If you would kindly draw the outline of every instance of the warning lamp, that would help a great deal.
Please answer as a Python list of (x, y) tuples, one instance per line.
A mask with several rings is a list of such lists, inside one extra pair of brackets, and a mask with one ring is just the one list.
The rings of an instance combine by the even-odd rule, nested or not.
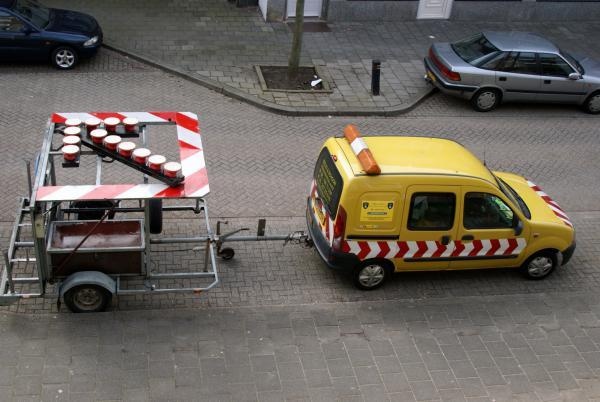
[(76, 161), (78, 156), (80, 152), (80, 147), (75, 145), (67, 145), (62, 147), (63, 157), (65, 161), (70, 162)]
[(68, 118), (70, 119), (66, 119), (65, 124), (68, 127), (79, 127), (81, 124), (82, 123), (80, 119), (76, 118)]
[(143, 148), (138, 148), (133, 151), (132, 155), (132, 159), (137, 163), (145, 165), (147, 162), (148, 157), (151, 155), (151, 151), (149, 149)]
[(108, 134), (106, 130), (102, 129), (96, 129), (92, 131), (91, 131), (90, 135), (92, 139), (92, 142), (96, 144), (102, 144), (104, 139), (107, 135)]
[(117, 125), (122, 121), (118, 118), (114, 117), (109, 117), (105, 119), (104, 120), (105, 130), (112, 132), (116, 131)]
[(66, 127), (63, 132), (65, 136), (78, 136), (81, 134), (81, 130), (79, 127), (73, 126), (68, 126), (70, 127)]
[(98, 128), (101, 122), (101, 120), (95, 117), (91, 117), (85, 120), (85, 125), (88, 132), (89, 133), (94, 130)]
[(135, 143), (128, 141), (123, 142), (119, 143), (117, 148), (119, 155), (120, 155), (126, 158), (130, 158), (131, 157), (133, 152), (136, 147)]
[(344, 128), (344, 134), (351, 147), (353, 152), (357, 157), (364, 171), (369, 175), (377, 175), (381, 173), (381, 170), (374, 157), (368, 147), (366, 143), (361, 136), (356, 126), (349, 124)]
[(121, 141), (121, 137), (116, 135), (110, 135), (106, 137), (105, 137), (103, 141), (103, 144), (105, 148), (112, 151), (116, 151), (118, 145)]

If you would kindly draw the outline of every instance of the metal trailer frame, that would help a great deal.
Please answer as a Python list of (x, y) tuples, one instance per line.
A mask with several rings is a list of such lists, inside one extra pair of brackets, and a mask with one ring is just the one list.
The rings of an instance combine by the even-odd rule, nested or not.
[[(196, 115), (186, 112), (97, 112), (93, 113), (55, 113), (48, 122), (41, 150), (36, 162), (33, 183), (28, 165), (29, 196), (20, 199), (8, 249), (4, 254), (5, 265), (0, 277), (0, 305), (12, 304), (20, 299), (39, 297), (60, 297), (73, 287), (86, 283), (103, 287), (113, 294), (122, 295), (175, 292), (190, 292), (199, 293), (215, 287), (219, 281), (215, 258), (215, 250), (218, 246), (210, 226), (207, 203), (204, 199), (209, 189), (200, 134)], [(142, 169), (143, 183), (127, 185), (102, 185), (102, 156), (94, 151), (81, 150), (81, 157), (91, 155), (96, 157), (96, 184), (89, 186), (59, 186), (57, 182), (55, 157), (62, 158), (62, 151), (52, 149), (53, 138), (60, 134), (61, 125), (68, 118), (79, 118), (83, 120), (91, 116), (102, 119), (108, 117), (135, 117), (139, 119), (139, 137), (145, 146), (148, 126), (169, 124), (176, 125), (184, 183), (172, 187), (167, 184), (149, 183), (147, 173)], [(75, 200), (139, 200), (139, 208), (112, 208), (117, 212), (123, 213), (134, 212), (144, 212), (142, 237), (147, 243), (142, 256), (142, 273), (146, 280), (206, 278), (211, 282), (203, 287), (152, 287), (148, 289), (123, 289), (121, 274), (109, 275), (99, 272), (79, 271), (64, 279), (53, 278), (47, 248), (50, 223), (62, 219), (64, 212), (77, 212), (72, 208), (64, 208), (62, 204)], [(193, 199), (193, 205), (160, 206), (161, 211), (191, 211), (205, 221), (206, 235), (190, 237), (157, 237), (150, 234), (151, 200), (169, 199)], [(204, 251), (202, 269), (183, 272), (151, 273), (147, 267), (151, 260), (150, 244), (195, 244), (194, 251)], [(15, 275), (14, 266), (18, 263), (34, 263), (38, 275), (23, 277)], [(35, 291), (21, 292), (15, 288), (20, 285), (38, 285)], [(30, 227), (33, 241), (24, 241), (21, 237), (25, 227)], [(33, 259), (27, 251), (25, 259), (16, 255), (19, 249), (33, 250)], [(54, 292), (48, 292), (47, 284), (56, 284)], [(83, 131), (82, 138), (90, 134)]]

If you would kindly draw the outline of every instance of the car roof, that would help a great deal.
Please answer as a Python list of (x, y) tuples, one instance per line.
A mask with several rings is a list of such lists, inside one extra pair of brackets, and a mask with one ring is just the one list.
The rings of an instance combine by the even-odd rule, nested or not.
[[(426, 137), (384, 136), (365, 136), (364, 139), (378, 165), (380, 166), (382, 174), (443, 174), (477, 177), (495, 184), (495, 179), (488, 169), (477, 157), (464, 147), (455, 141), (440, 138)], [(348, 141), (344, 138), (336, 138), (339, 145), (345, 153), (353, 171), (357, 174), (363, 170), (358, 159), (354, 155)]]
[(536, 34), (527, 32), (511, 31), (484, 31), (483, 34), (494, 46), (503, 51), (543, 52), (552, 53), (557, 53), (559, 49), (557, 46), (548, 40)]

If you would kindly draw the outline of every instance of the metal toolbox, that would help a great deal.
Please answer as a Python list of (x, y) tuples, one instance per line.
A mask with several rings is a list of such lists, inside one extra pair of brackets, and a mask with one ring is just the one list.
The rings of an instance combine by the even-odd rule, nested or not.
[(52, 277), (64, 277), (79, 271), (99, 271), (109, 275), (138, 275), (142, 274), (143, 258), (143, 253), (145, 249), (145, 240), (143, 234), (143, 220), (130, 220), (86, 221), (75, 220), (71, 221), (55, 221), (51, 223), (48, 235), (47, 251), (50, 257)]

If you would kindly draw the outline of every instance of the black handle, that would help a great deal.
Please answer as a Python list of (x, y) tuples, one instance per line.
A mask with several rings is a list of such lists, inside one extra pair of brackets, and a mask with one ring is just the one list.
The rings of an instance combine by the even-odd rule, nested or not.
[(504, 76), (500, 77), (499, 76), (499, 81), (507, 81), (507, 77), (502, 77)]
[(444, 245), (448, 245), (450, 241), (450, 236), (448, 235), (444, 235), (446, 236), (442, 236), (441, 240), (441, 244)]
[(544, 80), (544, 84), (551, 84), (551, 80)]
[(474, 236), (472, 235), (464, 235), (461, 239), (461, 240), (466, 241), (470, 240), (474, 240)]

